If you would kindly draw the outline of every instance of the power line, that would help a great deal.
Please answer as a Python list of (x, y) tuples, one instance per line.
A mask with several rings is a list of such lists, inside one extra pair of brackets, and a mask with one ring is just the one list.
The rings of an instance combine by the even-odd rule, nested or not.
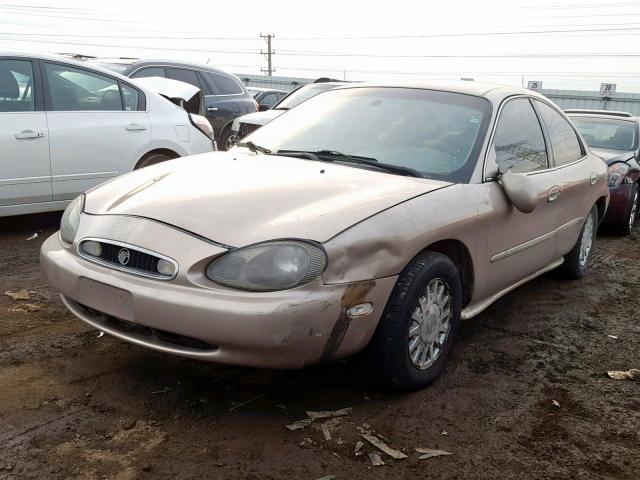
[(450, 33), (434, 34), (419, 34), (397, 35), (350, 36), (320, 37), (279, 37), (283, 40), (294, 40), (298, 41), (305, 40), (361, 40), (384, 39), (400, 39), (435, 38), (457, 37), (478, 36), (532, 35), (541, 34), (576, 33), (613, 32), (619, 31), (638, 30), (640, 27), (623, 27), (619, 28), (583, 29), (565, 29), (543, 30), (514, 31), (473, 32)]
[(63, 37), (86, 38), (99, 38), (114, 39), (118, 38), (139, 39), (155, 39), (178, 40), (239, 40), (243, 41), (246, 40), (257, 41), (256, 37), (204, 37), (200, 36), (184, 37), (169, 37), (165, 35), (164, 36), (128, 35), (121, 35), (83, 34), (70, 34), (48, 33), (34, 33), (12, 32), (2, 32), (3, 35), (38, 37)]
[(606, 53), (534, 53), (512, 54), (478, 54), (474, 55), (464, 54), (438, 54), (424, 55), (402, 54), (378, 54), (356, 53), (337, 53), (306, 51), (280, 50), (278, 55), (289, 56), (332, 57), (347, 57), (370, 58), (590, 58), (613, 57), (640, 57), (640, 53), (614, 53), (610, 52)]

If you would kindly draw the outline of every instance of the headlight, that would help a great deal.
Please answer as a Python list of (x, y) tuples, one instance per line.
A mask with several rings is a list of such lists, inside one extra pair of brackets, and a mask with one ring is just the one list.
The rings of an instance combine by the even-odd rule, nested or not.
[(311, 242), (293, 240), (289, 241), (275, 241), (258, 244), (234, 250), (211, 262), (208, 266), (205, 273), (210, 280), (223, 285), (243, 290), (256, 291), (273, 291), (289, 289), (309, 282), (316, 278), (324, 271), (327, 261), (326, 254), (322, 247)]
[(63, 241), (70, 244), (74, 241), (78, 228), (80, 220), (80, 216), (84, 209), (84, 204), (85, 196), (82, 194), (73, 200), (64, 211), (61, 221), (60, 228), (60, 235)]
[(616, 187), (622, 184), (630, 168), (628, 164), (619, 162), (611, 165), (608, 170), (609, 174), (609, 187)]

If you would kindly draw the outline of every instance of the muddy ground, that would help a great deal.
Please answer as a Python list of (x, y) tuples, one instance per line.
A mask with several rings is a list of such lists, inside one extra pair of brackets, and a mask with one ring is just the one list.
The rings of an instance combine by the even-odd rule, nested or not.
[[(358, 363), (351, 361), (293, 371), (263, 371), (199, 363), (149, 351), (97, 333), (68, 314), (41, 274), (37, 258), (41, 242), (55, 230), (60, 215), (37, 215), (0, 221), (0, 479), (313, 479), (334, 474), (336, 479), (428, 478), (451, 479), (640, 479), (640, 382), (610, 380), (604, 371), (640, 368), (640, 327), (638, 305), (640, 289), (639, 230), (628, 238), (600, 235), (590, 273), (583, 281), (565, 282), (548, 274), (509, 294), (477, 318), (462, 325), (461, 336), (445, 374), (430, 387), (416, 393), (402, 395), (381, 391), (361, 376)], [(385, 466), (373, 467), (367, 454), (376, 450), (367, 444), (359, 457), (353, 453), (363, 423), (409, 457), (398, 461), (382, 454)], [(288, 423), (305, 417), (305, 410), (330, 410), (353, 406), (353, 413), (331, 428), (331, 441), (326, 441), (318, 423), (295, 432), (284, 429)], [(453, 455), (419, 461), (414, 447), (444, 449)], [(31, 300), (11, 300), (3, 291), (34, 290)], [(38, 239), (25, 240), (39, 230)]]

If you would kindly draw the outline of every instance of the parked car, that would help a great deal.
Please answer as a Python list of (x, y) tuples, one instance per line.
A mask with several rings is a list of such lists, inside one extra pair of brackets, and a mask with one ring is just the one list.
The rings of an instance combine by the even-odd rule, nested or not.
[(248, 90), (253, 97), (259, 105), (259, 109), (263, 111), (271, 108), (290, 92), (283, 90), (265, 88), (253, 87), (247, 87)]
[(224, 145), (226, 139), (222, 138), (225, 126), (238, 116), (258, 111), (258, 105), (239, 78), (232, 74), (208, 65), (173, 61), (169, 60), (139, 59), (103, 59), (88, 60), (86, 63), (100, 66), (117, 72), (131, 78), (156, 77), (164, 77), (192, 84), (204, 92), (205, 114), (213, 128), (215, 137), (220, 145)]
[(212, 151), (214, 147), (211, 128), (205, 118), (188, 113), (150, 90), (120, 75), (82, 63), (55, 56), (11, 53), (0, 53), (0, 194), (0, 216), (61, 210), (80, 193), (97, 184), (123, 173), (171, 158)]
[(609, 174), (610, 204), (604, 219), (604, 223), (613, 227), (620, 233), (629, 234), (636, 220), (638, 212), (640, 172), (639, 119), (626, 112), (621, 112), (597, 110), (583, 110), (573, 109), (565, 111), (580, 132), (586, 142), (594, 153), (598, 155), (608, 164)]
[(229, 135), (223, 135), (218, 144), (221, 150), (230, 148), (243, 138), (267, 123), (276, 118), (286, 111), (294, 107), (318, 94), (346, 84), (346, 82), (323, 82), (319, 83), (312, 83), (304, 85), (291, 92), (279, 102), (271, 109), (249, 114), (237, 118), (229, 125)]
[(607, 168), (601, 159), (588, 151), (570, 121), (547, 99), (530, 91), (475, 82), (396, 84), (392, 86), (354, 84), (320, 94), (277, 118), (227, 152), (218, 152), (165, 163), (129, 174), (78, 197), (65, 211), (59, 231), (44, 242), (40, 256), (44, 271), (70, 311), (88, 324), (117, 337), (149, 348), (202, 360), (259, 367), (291, 368), (344, 357), (369, 347), (369, 365), (378, 377), (402, 389), (421, 388), (443, 371), (453, 346), (461, 319), (472, 318), (508, 292), (548, 270), (559, 268), (571, 279), (584, 276), (593, 250), (596, 228), (608, 205)]

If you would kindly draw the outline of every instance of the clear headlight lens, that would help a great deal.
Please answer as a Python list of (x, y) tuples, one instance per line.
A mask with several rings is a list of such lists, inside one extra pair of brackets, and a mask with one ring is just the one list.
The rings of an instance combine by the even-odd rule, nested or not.
[(64, 211), (61, 221), (60, 228), (60, 235), (63, 241), (70, 244), (74, 241), (79, 226), (80, 216), (84, 209), (85, 196), (82, 194), (73, 200)]
[(205, 274), (210, 280), (223, 285), (243, 290), (256, 291), (273, 291), (289, 289), (309, 282), (316, 278), (324, 271), (327, 261), (326, 254), (322, 247), (311, 242), (292, 240), (282, 240), (263, 243), (250, 246), (231, 251), (208, 264)]
[(609, 174), (609, 186), (617, 187), (623, 183), (624, 179), (628, 172), (630, 168), (628, 164), (619, 162), (611, 165), (608, 170)]

